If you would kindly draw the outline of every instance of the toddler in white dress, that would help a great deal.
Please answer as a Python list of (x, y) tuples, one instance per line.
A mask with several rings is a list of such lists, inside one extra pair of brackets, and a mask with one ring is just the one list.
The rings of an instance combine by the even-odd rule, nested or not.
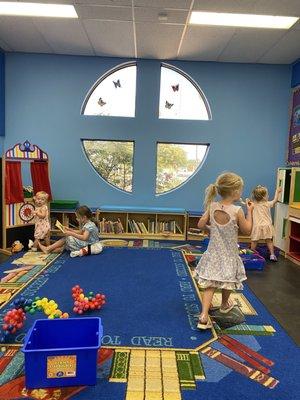
[(270, 260), (276, 262), (277, 259), (274, 253), (274, 247), (273, 243), (274, 229), (272, 222), (271, 209), (276, 203), (282, 190), (281, 188), (277, 188), (273, 201), (268, 201), (268, 190), (265, 186), (257, 185), (252, 192), (253, 210), (253, 225), (251, 235), (251, 249), (255, 250), (259, 240), (265, 240), (268, 248), (270, 252)]

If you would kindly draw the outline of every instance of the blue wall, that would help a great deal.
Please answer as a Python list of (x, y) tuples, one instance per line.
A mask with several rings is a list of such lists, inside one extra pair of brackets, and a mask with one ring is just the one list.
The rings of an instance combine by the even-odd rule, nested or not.
[(291, 87), (296, 87), (294, 86), (300, 85), (300, 61), (297, 61), (292, 67), (292, 74)]
[[(213, 121), (174, 121), (157, 119), (159, 86), (160, 62), (155, 60), (138, 60), (137, 100), (136, 119), (80, 116), (80, 108), (87, 92), (96, 80), (109, 69), (126, 60), (106, 58), (16, 54), (6, 54), (6, 128), (5, 149), (26, 139), (41, 146), (51, 156), (51, 177), (55, 198), (76, 199), (91, 206), (103, 204), (169, 206), (194, 209), (201, 208), (205, 186), (214, 181), (219, 173), (225, 170), (232, 170), (242, 175), (246, 183), (245, 191), (247, 195), (254, 185), (265, 184), (273, 191), (277, 166), (284, 166), (285, 158), (287, 125), (291, 75), (289, 65), (270, 65), (185, 62), (171, 62), (193, 77), (202, 88), (210, 103)], [(154, 193), (156, 156), (156, 140), (210, 143), (211, 147), (206, 161), (202, 168), (188, 183), (172, 193), (156, 197)], [(122, 193), (102, 181), (87, 162), (81, 147), (80, 138), (122, 139), (135, 140), (136, 144), (134, 186), (133, 194)]]

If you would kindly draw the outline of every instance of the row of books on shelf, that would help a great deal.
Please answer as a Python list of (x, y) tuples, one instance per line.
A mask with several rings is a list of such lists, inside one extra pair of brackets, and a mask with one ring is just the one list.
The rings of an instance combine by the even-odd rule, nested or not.
[[(183, 232), (181, 228), (176, 221), (157, 221), (148, 219), (148, 221), (144, 223), (145, 222), (136, 221), (132, 219), (128, 219), (128, 226), (127, 233), (148, 234), (157, 234), (162, 232), (166, 232), (176, 234), (182, 234)], [(99, 233), (106, 233), (121, 234), (125, 232), (124, 227), (120, 218), (115, 221), (107, 220), (104, 217), (99, 223)]]
[(197, 235), (201, 235), (203, 234), (203, 230), (202, 230), (198, 228), (189, 228), (188, 230), (188, 234)]
[(117, 221), (113, 221), (107, 220), (104, 218), (100, 221), (99, 222), (99, 232), (102, 233), (110, 233), (119, 234), (124, 233), (124, 228), (122, 223), (120, 219), (118, 217)]
[(181, 234), (183, 233), (181, 227), (174, 220), (172, 221), (156, 221), (148, 219), (147, 224), (147, 228), (144, 222), (138, 222), (134, 220), (128, 219), (128, 232), (132, 233), (145, 234), (155, 234), (163, 232), (167, 232), (175, 234), (177, 233)]

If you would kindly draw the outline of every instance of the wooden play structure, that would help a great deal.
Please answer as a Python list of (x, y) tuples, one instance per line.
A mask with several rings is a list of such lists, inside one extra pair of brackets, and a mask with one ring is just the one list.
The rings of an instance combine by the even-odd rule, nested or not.
[(49, 159), (47, 153), (45, 152), (36, 145), (32, 145), (28, 140), (23, 143), (20, 143), (6, 151), (1, 161), (2, 185), (2, 193), (1, 204), (2, 208), (1, 221), (2, 225), (1, 238), (1, 252), (9, 254), (12, 243), (17, 240), (21, 241), (26, 248), (29, 239), (33, 239), (34, 227), (34, 215), (33, 213), (35, 208), (32, 197), (25, 197), (24, 194), (22, 179), (22, 163), (29, 162), (32, 181), (33, 191), (35, 193), (42, 190), (47, 192), (51, 196), (51, 192), (49, 176)]

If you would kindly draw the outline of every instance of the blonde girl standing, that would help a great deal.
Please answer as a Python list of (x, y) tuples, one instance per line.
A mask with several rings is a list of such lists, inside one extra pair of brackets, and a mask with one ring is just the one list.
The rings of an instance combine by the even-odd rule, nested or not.
[(268, 189), (263, 186), (259, 185), (254, 188), (252, 192), (253, 210), (253, 225), (251, 235), (251, 249), (255, 250), (259, 240), (265, 240), (270, 253), (270, 260), (276, 263), (277, 259), (274, 252), (273, 238), (274, 234), (274, 228), (272, 223), (271, 210), (279, 199), (279, 195), (283, 189), (277, 188), (273, 201), (268, 201)]
[[(228, 172), (220, 175), (214, 184), (210, 184), (205, 191), (205, 212), (198, 222), (199, 229), (210, 229), (210, 239), (208, 249), (202, 256), (196, 269), (196, 279), (199, 285), (204, 291), (202, 299), (202, 312), (199, 318), (198, 329), (204, 329), (211, 328), (211, 323), (208, 315), (214, 293), (216, 289), (222, 289), (222, 303), (220, 307), (220, 312), (227, 313), (233, 308), (233, 304), (229, 300), (230, 295), (233, 290), (244, 288), (242, 283), (246, 278), (245, 269), (242, 261), (239, 255), (238, 243), (238, 229), (245, 235), (250, 235), (252, 224), (252, 214), (253, 206), (247, 201), (247, 214), (246, 218), (241, 207), (233, 204), (241, 198), (243, 187), (243, 182), (242, 178), (234, 173)], [(213, 201), (217, 195), (221, 196), (219, 201)]]
[(34, 242), (31, 240), (29, 240), (28, 248), (32, 251), (37, 251), (38, 245), (39, 240), (45, 240), (46, 245), (50, 245), (50, 225), (48, 205), (49, 197), (47, 193), (43, 191), (38, 191), (33, 198), (35, 205), (34, 217), (35, 216)]

